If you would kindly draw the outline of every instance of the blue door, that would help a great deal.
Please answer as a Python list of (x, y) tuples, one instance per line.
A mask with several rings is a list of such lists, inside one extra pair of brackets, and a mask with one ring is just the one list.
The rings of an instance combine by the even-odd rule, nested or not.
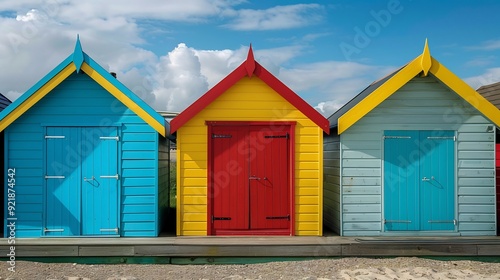
[(62, 236), (81, 235), (80, 226), (80, 219), (81, 213), (80, 202), (81, 198), (80, 181), (81, 177), (80, 162), (80, 155), (76, 149), (80, 138), (80, 129), (76, 128), (60, 127), (47, 127), (45, 138), (46, 148), (46, 169), (45, 178), (46, 187), (45, 220), (44, 235), (49, 236)]
[(89, 128), (82, 128), (82, 152), (85, 156), (82, 159), (82, 199), (81, 203), (82, 209), (82, 235), (114, 235), (118, 234), (118, 183), (119, 178), (117, 165), (118, 151), (117, 143), (118, 137), (116, 128), (112, 127), (91, 127)]
[(418, 231), (455, 230), (455, 199), (454, 150), (455, 136), (453, 131), (385, 131), (384, 136), (384, 225), (386, 231)]
[(118, 188), (119, 182), (117, 161), (118, 157), (118, 136), (116, 127), (48, 127), (46, 134), (46, 151), (47, 167), (45, 179), (46, 183), (46, 203), (45, 224), (44, 235), (49, 236), (106, 235), (119, 235), (118, 224)]

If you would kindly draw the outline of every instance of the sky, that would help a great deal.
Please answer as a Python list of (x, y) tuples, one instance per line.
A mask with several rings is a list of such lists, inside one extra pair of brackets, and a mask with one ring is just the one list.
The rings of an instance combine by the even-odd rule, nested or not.
[(494, 0), (467, 1), (463, 0), (312, 0), (265, 1), (249, 0), (106, 0), (1, 0), (0, 6), (0, 92), (14, 101), (73, 52), (78, 34), (84, 51), (106, 69), (117, 73), (118, 79), (155, 109), (161, 111), (180, 112), (215, 85), (245, 60), (251, 43), (257, 61), (311, 105), (327, 117), (374, 81), (404, 65), (422, 53), (425, 42), (428, 38), (431, 55), (474, 88), (500, 81), (500, 1)]

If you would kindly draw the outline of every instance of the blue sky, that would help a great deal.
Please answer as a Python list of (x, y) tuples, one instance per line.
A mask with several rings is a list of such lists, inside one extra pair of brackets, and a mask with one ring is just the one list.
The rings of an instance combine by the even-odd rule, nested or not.
[(157, 110), (181, 111), (238, 66), (245, 58), (251, 42), (257, 60), (309, 103), (327, 117), (369, 84), (408, 62), (421, 53), (426, 37), (433, 56), (473, 87), (500, 81), (500, 2), (491, 0), (477, 1), (386, 0), (360, 1), (297, 1), (192, 0), (174, 1), (161, 0), (123, 1), (78, 0), (2, 0), (0, 6), (0, 65), (3, 70), (0, 76), (0, 91), (12, 99), (16, 98), (41, 78), (72, 52), (77, 34), (80, 34), (83, 49), (104, 67), (118, 73), (118, 78)]

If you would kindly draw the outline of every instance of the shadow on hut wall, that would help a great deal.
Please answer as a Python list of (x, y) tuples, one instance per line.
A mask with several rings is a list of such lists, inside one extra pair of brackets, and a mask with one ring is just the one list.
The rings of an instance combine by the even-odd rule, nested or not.
[(163, 209), (160, 231), (160, 236), (176, 236), (176, 152), (175, 143), (171, 140), (167, 140), (168, 144), (168, 159), (167, 170), (168, 172), (167, 181), (161, 182), (159, 183), (168, 185), (165, 192), (166, 193), (162, 194), (168, 196), (167, 200), (167, 205), (164, 205), (164, 211)]

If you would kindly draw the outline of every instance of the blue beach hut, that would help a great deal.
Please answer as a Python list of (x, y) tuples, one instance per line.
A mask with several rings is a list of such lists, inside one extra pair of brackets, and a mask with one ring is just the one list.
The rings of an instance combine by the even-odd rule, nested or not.
[(336, 112), (329, 118), (331, 133), (324, 138), (324, 213), (325, 225), (344, 236), (470, 236), (495, 235), (496, 228), (495, 207), (495, 126), (500, 125), (500, 111), (468, 85), (431, 56), (426, 42), (423, 53), (412, 61), (384, 78), (373, 83)]
[(168, 207), (168, 171), (169, 152), (167, 135), (169, 129), (165, 119), (86, 54), (82, 49), (78, 38), (74, 52), (31, 88), (0, 113), (0, 129), (5, 135), (5, 159), (4, 174), (8, 169), (15, 170), (15, 184), (8, 185), (4, 178), (5, 195), (11, 187), (15, 192), (15, 211), (5, 211), (4, 220), (16, 222), (16, 237), (87, 236), (158, 236), (163, 223), (164, 212)]

